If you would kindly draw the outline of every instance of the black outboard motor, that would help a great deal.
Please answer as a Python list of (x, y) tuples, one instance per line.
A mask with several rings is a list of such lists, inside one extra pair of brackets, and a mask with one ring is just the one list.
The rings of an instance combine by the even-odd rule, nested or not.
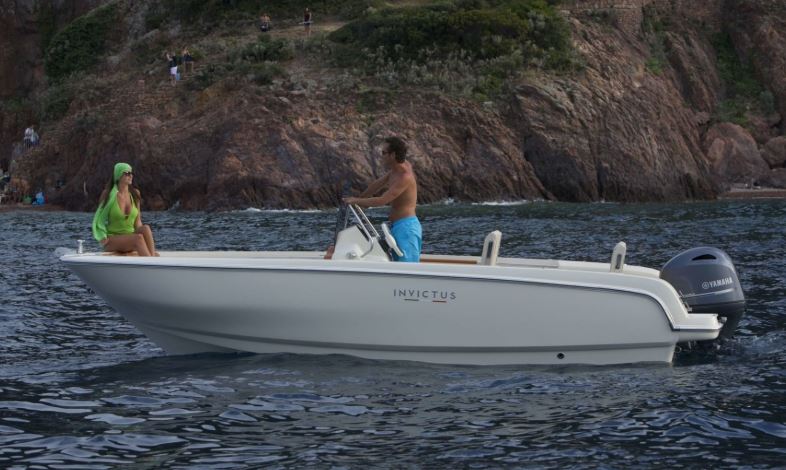
[(721, 250), (713, 247), (699, 247), (690, 249), (676, 256), (666, 263), (661, 270), (660, 277), (670, 283), (680, 295), (692, 313), (716, 313), (720, 317), (724, 317), (725, 321), (719, 337), (724, 338), (731, 337), (744, 313), (745, 301), (735, 268), (729, 256)]

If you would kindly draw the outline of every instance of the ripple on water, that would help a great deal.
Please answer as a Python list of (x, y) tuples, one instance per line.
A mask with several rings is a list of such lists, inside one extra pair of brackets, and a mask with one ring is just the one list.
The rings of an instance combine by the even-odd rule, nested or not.
[(46, 405), (47, 404), (19, 401), (0, 401), (0, 409), (13, 410), (23, 410), (43, 412), (47, 412), (69, 414), (82, 414), (91, 412), (91, 409), (83, 408), (68, 408)]
[(306, 409), (303, 405), (295, 404), (284, 401), (268, 401), (256, 398), (248, 401), (249, 404), (232, 404), (231, 407), (240, 410), (249, 411), (272, 412), (281, 412), (302, 411)]
[(116, 425), (121, 426), (141, 423), (147, 421), (142, 418), (135, 418), (120, 416), (115, 414), (109, 413), (98, 413), (86, 416), (85, 419), (90, 421), (103, 422), (112, 425)]

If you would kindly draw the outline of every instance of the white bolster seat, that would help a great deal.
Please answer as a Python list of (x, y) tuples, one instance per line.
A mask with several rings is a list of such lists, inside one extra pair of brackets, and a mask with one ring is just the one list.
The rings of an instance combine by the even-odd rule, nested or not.
[(492, 266), (496, 265), (501, 242), (501, 231), (495, 230), (488, 234), (485, 238), (480, 260), (479, 260), (478, 264), (483, 265)]
[(626, 243), (621, 241), (616, 244), (613, 250), (611, 259), (610, 268), (610, 272), (622, 272), (624, 267), (626, 254)]

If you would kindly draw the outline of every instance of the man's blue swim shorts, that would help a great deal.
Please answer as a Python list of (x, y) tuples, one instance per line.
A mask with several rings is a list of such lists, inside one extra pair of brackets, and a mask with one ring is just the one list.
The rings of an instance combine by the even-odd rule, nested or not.
[(411, 216), (397, 220), (391, 224), (391, 232), (399, 248), (405, 254), (401, 258), (394, 254), (394, 260), (402, 262), (419, 262), (422, 245), (422, 228), (417, 216)]

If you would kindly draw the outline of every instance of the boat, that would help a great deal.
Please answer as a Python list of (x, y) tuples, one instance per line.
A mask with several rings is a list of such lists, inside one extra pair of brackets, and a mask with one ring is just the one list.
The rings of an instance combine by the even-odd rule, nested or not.
[(692, 248), (674, 257), (660, 270), (626, 264), (626, 243), (616, 244), (607, 263), (500, 257), (501, 233), (497, 230), (485, 236), (480, 256), (424, 254), (418, 264), (391, 261), (398, 248), (385, 223), (380, 233), (358, 206), (344, 206), (339, 212), (332, 258), (322, 251), (162, 251), (159, 257), (116, 256), (108, 253), (86, 253), (81, 248), (59, 259), (112, 307), (170, 355), (216, 352), (343, 354), (365, 358), (453, 364), (611, 364), (672, 361), (676, 350), (684, 345), (706, 344), (731, 335), (744, 312), (745, 299), (732, 261), (722, 250), (710, 247)]

